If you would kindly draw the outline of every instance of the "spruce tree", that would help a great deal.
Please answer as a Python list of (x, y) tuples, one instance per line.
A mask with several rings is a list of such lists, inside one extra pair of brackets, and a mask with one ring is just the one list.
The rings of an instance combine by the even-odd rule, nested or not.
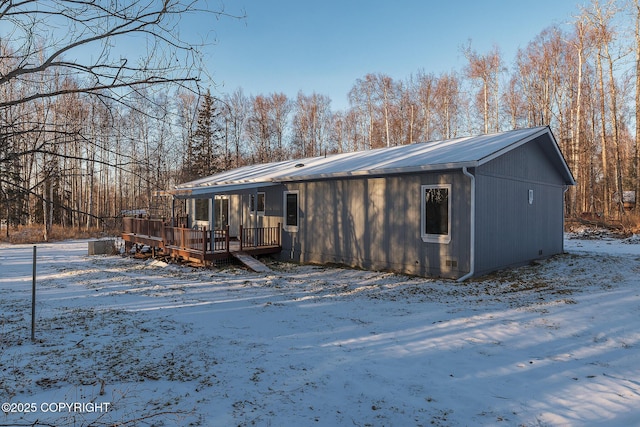
[(223, 133), (222, 128), (219, 123), (219, 118), (220, 114), (209, 91), (203, 97), (198, 112), (196, 127), (190, 138), (185, 167), (185, 177), (189, 180), (201, 178), (214, 174), (221, 171), (223, 167), (224, 156), (221, 150), (220, 142), (223, 137)]

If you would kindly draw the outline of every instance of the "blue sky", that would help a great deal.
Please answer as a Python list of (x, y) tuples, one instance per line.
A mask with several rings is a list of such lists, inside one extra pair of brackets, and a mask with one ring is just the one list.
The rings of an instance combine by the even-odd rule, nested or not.
[(297, 0), (237, 0), (224, 3), (228, 13), (246, 12), (245, 20), (222, 19), (194, 22), (191, 29), (216, 38), (216, 43), (205, 49), (209, 70), (217, 86), (214, 92), (229, 93), (241, 86), (247, 96), (282, 92), (294, 99), (299, 90), (306, 94), (317, 93), (330, 96), (334, 110), (348, 107), (347, 95), (357, 79), (369, 73), (383, 73), (401, 81), (421, 70), (438, 74), (448, 71), (461, 71), (466, 63), (460, 48), (471, 40), (472, 48), (481, 53), (489, 51), (493, 45), (499, 46), (507, 65), (511, 65), (518, 48), (524, 47), (544, 29), (554, 24), (567, 26), (579, 9), (580, 0), (538, 0), (534, 2), (517, 0), (382, 1), (376, 0), (325, 0), (312, 2)]

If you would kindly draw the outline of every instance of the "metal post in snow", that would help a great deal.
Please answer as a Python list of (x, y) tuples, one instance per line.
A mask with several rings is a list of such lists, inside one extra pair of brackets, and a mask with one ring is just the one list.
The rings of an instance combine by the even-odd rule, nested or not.
[(31, 323), (31, 342), (35, 341), (35, 315), (36, 293), (36, 258), (37, 250), (35, 244), (33, 247), (33, 259), (32, 282), (32, 308), (31, 312), (32, 316)]

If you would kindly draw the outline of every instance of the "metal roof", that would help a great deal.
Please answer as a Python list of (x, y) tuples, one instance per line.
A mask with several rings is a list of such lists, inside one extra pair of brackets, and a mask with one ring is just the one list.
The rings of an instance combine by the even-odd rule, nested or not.
[(542, 140), (543, 147), (562, 175), (567, 185), (575, 185), (573, 177), (549, 128), (545, 126), (470, 137), (464, 137), (452, 139), (330, 155), (326, 156), (247, 166), (223, 172), (207, 177), (178, 185), (171, 193), (184, 197), (244, 190), (287, 182), (361, 176), (383, 175), (427, 171), (449, 170), (465, 167), (477, 167), (543, 135), (550, 137)]

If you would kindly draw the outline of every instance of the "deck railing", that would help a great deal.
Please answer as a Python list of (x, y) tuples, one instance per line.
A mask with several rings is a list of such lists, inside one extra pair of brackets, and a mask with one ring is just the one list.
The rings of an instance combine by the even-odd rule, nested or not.
[(185, 249), (205, 253), (220, 252), (224, 251), (228, 252), (229, 248), (229, 236), (228, 229), (222, 230), (193, 229), (180, 227), (175, 227), (165, 226), (163, 240), (168, 246), (175, 246), (181, 249)]
[(277, 246), (281, 246), (280, 222), (277, 227), (268, 227), (246, 228), (241, 225), (240, 228), (240, 250), (247, 248), (256, 247)]
[(123, 217), (123, 229), (124, 233), (130, 233), (158, 237), (162, 237), (162, 229), (164, 226), (164, 221), (160, 219), (138, 218), (130, 217)]
[[(229, 252), (230, 246), (229, 226), (224, 229), (208, 230), (206, 228), (196, 229), (166, 225), (162, 220), (156, 219), (124, 217), (123, 222), (123, 233), (140, 235), (158, 240), (164, 246), (174, 246), (186, 250), (207, 254), (217, 252)], [(281, 227), (279, 222), (277, 227), (267, 227), (247, 228), (240, 225), (240, 250), (263, 247), (281, 245)]]

